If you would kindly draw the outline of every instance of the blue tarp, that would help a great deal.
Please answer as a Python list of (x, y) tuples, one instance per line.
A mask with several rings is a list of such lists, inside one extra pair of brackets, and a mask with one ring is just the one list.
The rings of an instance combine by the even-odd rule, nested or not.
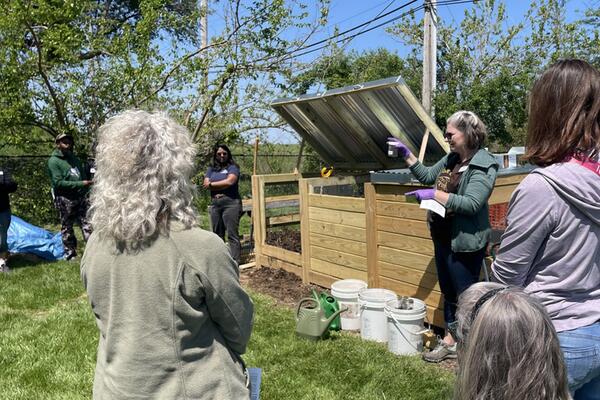
[(64, 250), (60, 233), (55, 234), (33, 225), (26, 222), (20, 218), (13, 215), (11, 218), (11, 222), (8, 233), (8, 243), (9, 251), (13, 253), (31, 253), (48, 260), (56, 260), (64, 258)]

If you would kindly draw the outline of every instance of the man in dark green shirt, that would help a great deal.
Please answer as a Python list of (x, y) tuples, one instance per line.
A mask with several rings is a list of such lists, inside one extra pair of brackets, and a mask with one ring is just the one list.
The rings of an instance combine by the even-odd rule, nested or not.
[(83, 236), (86, 241), (91, 233), (91, 227), (87, 220), (88, 201), (87, 196), (91, 182), (81, 162), (73, 153), (73, 136), (63, 133), (56, 137), (56, 148), (48, 161), (48, 171), (51, 179), (55, 205), (59, 212), (62, 227), (61, 228), (62, 239), (65, 251), (65, 257), (68, 261), (76, 256), (77, 242), (72, 225), (77, 221), (81, 227)]

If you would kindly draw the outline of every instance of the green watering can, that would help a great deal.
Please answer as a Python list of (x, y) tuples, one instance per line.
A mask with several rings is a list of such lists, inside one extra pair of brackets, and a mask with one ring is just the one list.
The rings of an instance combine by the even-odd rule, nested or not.
[[(312, 292), (313, 297), (320, 302), (321, 306), (324, 310), (327, 318), (334, 314), (334, 313), (340, 309), (339, 303), (335, 298), (328, 294), (324, 292), (318, 294), (316, 290), (313, 289)], [(339, 314), (334, 319), (330, 325), (329, 330), (332, 331), (339, 331), (341, 328), (341, 322)]]
[(324, 309), (321, 305), (320, 301), (314, 298), (302, 298), (298, 304), (296, 311), (296, 331), (297, 335), (311, 340), (326, 339), (329, 334), (329, 328), (334, 319), (344, 310), (336, 310), (331, 316), (327, 317)]

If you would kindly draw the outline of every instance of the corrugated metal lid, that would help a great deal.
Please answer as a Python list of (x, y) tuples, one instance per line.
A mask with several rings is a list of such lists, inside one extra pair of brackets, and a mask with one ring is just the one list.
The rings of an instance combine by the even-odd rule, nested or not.
[(402, 159), (387, 157), (387, 137), (392, 136), (402, 140), (417, 156), (426, 130), (431, 132), (426, 149), (426, 159), (437, 160), (448, 152), (448, 147), (443, 138), (443, 133), (423, 108), (401, 77), (394, 77), (386, 79), (331, 90), (321, 93), (304, 95), (292, 98), (278, 99), (272, 102), (272, 106), (318, 153), (325, 161), (337, 169), (362, 171), (401, 168), (406, 166)]

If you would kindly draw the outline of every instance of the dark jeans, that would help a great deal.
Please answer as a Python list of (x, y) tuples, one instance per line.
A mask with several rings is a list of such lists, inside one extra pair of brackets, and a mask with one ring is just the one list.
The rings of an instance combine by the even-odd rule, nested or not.
[(434, 247), (436, 266), (440, 288), (444, 299), (444, 317), (447, 326), (456, 321), (456, 312), (458, 299), (459, 295), (473, 284), (479, 281), (479, 277), (483, 259), (485, 255), (485, 248), (475, 252), (452, 252), (450, 243), (442, 243), (434, 240)]
[(92, 228), (87, 219), (88, 202), (87, 198), (75, 199), (71, 199), (61, 196), (56, 196), (54, 200), (55, 205), (59, 212), (61, 223), (61, 234), (66, 258), (70, 258), (76, 256), (77, 240), (73, 228), (74, 223), (79, 223), (85, 241), (87, 241), (92, 232)]
[(229, 246), (230, 252), (234, 260), (239, 263), (240, 259), (241, 249), (239, 234), (239, 223), (242, 212), (242, 204), (241, 199), (233, 199), (226, 196), (219, 198), (213, 198), (209, 209), (212, 231), (224, 240), (226, 232)]

